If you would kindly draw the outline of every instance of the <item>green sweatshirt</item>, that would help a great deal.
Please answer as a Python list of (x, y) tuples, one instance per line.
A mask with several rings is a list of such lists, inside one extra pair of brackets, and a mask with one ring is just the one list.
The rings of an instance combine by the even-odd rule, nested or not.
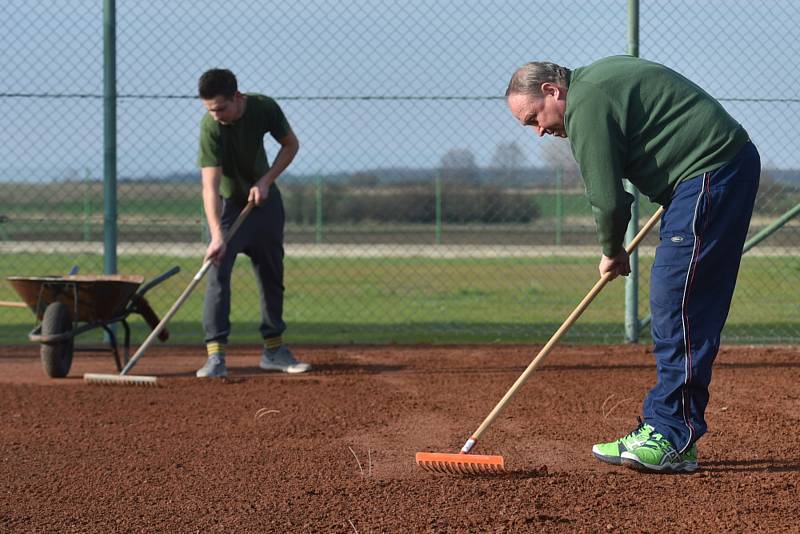
[(221, 197), (245, 200), (251, 186), (269, 170), (269, 165), (263, 142), (264, 134), (269, 133), (276, 139), (281, 139), (290, 133), (290, 127), (279, 105), (271, 98), (258, 94), (247, 94), (246, 106), (242, 117), (233, 124), (223, 125), (214, 120), (209, 113), (204, 114), (201, 124), (198, 163), (200, 167), (221, 167), (223, 172), (220, 187)]
[(623, 189), (622, 179), (626, 178), (652, 201), (664, 205), (669, 202), (676, 183), (718, 168), (733, 158), (748, 140), (748, 134), (726, 111), (719, 102), (694, 83), (665, 66), (630, 56), (613, 56), (572, 71), (566, 98), (565, 126), (573, 154), (579, 165), (596, 221), (599, 241), (606, 256), (615, 256), (622, 248), (633, 197)]

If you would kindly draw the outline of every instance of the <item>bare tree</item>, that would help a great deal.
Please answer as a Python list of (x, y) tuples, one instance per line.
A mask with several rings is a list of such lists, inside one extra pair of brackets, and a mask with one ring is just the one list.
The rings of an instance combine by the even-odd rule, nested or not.
[(442, 178), (447, 181), (452, 182), (456, 181), (474, 183), (477, 179), (477, 167), (474, 154), (468, 149), (449, 149), (441, 158)]
[(527, 158), (523, 150), (518, 143), (514, 142), (508, 143), (501, 143), (496, 146), (491, 162), (491, 167), (497, 178), (505, 182), (512, 182), (520, 179), (522, 175), (522, 170), (527, 164)]
[(562, 139), (549, 139), (542, 142), (540, 150), (541, 159), (545, 162), (546, 166), (554, 171), (559, 169), (562, 173), (563, 184), (566, 186), (576, 186), (582, 184), (581, 176), (579, 168), (571, 152), (569, 142)]

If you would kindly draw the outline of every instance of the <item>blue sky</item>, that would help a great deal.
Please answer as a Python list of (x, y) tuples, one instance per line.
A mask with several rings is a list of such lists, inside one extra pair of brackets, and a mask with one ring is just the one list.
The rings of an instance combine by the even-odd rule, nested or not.
[[(475, 153), (477, 164), (488, 164), (498, 143), (518, 142), (536, 165), (542, 143), (513, 121), (502, 100), (482, 99), (501, 94), (511, 73), (520, 63), (543, 58), (575, 67), (607, 55), (627, 52), (627, 0), (569, 2), (556, 5), (547, 2), (323, 1), (264, 2), (252, 1), (211, 2), (175, 0), (168, 2), (117, 2), (117, 25), (118, 111), (118, 172), (122, 177), (192, 171), (195, 165), (197, 128), (203, 109), (193, 96), (197, 77), (208, 67), (225, 66), (237, 72), (242, 90), (268, 93), (279, 98), (304, 147), (291, 170), (298, 173), (331, 172), (393, 166), (432, 167), (448, 149), (465, 148)], [(58, 0), (47, 2), (8, 0), (1, 28), (4, 52), (0, 57), (0, 93), (36, 95), (32, 97), (3, 97), (6, 124), (0, 150), (0, 180), (36, 180), (102, 172), (102, 68), (102, 1)], [(800, 5), (789, 0), (768, 2), (667, 0), (641, 2), (640, 55), (672, 66), (720, 98), (760, 146), (765, 164), (800, 168), (800, 104), (798, 94)], [(43, 98), (48, 94), (84, 96), (65, 98)], [(355, 97), (399, 98), (392, 100), (359, 100)], [(350, 97), (355, 99), (323, 100), (319, 97)]]

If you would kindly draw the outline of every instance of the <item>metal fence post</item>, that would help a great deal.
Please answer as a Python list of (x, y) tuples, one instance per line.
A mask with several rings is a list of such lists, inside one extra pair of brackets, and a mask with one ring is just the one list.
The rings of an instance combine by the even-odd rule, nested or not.
[[(631, 344), (639, 341), (638, 296), (639, 273), (638, 250), (634, 250), (630, 257), (631, 274), (625, 279), (625, 340)], [(639, 0), (628, 0), (629, 28), (629, 55), (638, 57), (639, 53)], [(631, 219), (626, 232), (626, 241), (630, 242), (638, 232), (639, 202), (639, 194), (635, 187), (626, 180), (625, 185), (626, 189), (634, 195), (634, 201), (632, 207)]]
[(437, 171), (435, 178), (435, 245), (441, 245), (442, 221), (442, 182), (441, 173)]
[(556, 235), (556, 245), (559, 246), (562, 244), (563, 220), (563, 169), (559, 166), (556, 170), (556, 201), (555, 205), (556, 217), (555, 225)]
[(103, 229), (104, 235), (104, 272), (108, 274), (115, 274), (117, 270), (117, 169), (116, 144), (116, 76), (115, 0), (104, 0), (104, 92), (103, 96), (104, 106), (104, 221)]
[(322, 199), (322, 177), (321, 173), (318, 173), (315, 180), (315, 244), (322, 244), (323, 234), (323, 222)]
[(85, 171), (84, 186), (83, 191), (84, 199), (83, 197), (84, 210), (83, 233), (84, 241), (87, 242), (91, 241), (91, 216), (92, 206), (91, 197), (92, 193), (91, 178), (91, 173), (88, 167)]

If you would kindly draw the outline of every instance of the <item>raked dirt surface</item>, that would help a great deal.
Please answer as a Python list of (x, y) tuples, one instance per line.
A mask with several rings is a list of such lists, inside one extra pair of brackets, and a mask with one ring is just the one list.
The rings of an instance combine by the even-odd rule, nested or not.
[(430, 473), (414, 464), (417, 451), (457, 452), (541, 348), (537, 346), (380, 346), (294, 347), (297, 356), (315, 365), (312, 372), (292, 376), (258, 371), (258, 347), (232, 347), (228, 359), (230, 378), (213, 380), (193, 378), (204, 357), (199, 347), (153, 347), (134, 368), (137, 374), (158, 375), (160, 387), (100, 386), (83, 383), (83, 372), (115, 372), (111, 355), (77, 352), (69, 378), (54, 380), (43, 375), (36, 345), (0, 348), (0, 532), (655, 532), (800, 532), (800, 347), (723, 347), (717, 359), (707, 415), (710, 430), (698, 444), (701, 470), (690, 475), (651, 475), (600, 463), (591, 456), (591, 444), (619, 437), (634, 428), (642, 399), (654, 380), (653, 357), (644, 346), (558, 346), (476, 445), (476, 453), (502, 455), (509, 471), (506, 475), (475, 477)]

